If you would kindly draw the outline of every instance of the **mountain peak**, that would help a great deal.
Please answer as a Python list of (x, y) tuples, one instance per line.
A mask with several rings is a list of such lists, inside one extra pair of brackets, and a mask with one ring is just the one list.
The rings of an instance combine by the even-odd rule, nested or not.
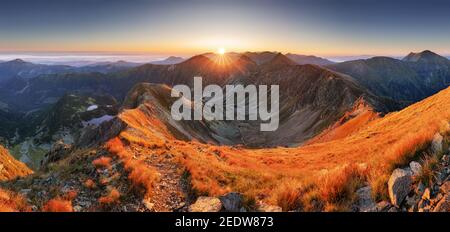
[(269, 63), (272, 65), (276, 65), (274, 64), (281, 65), (296, 65), (296, 63), (286, 56), (281, 53), (278, 53)]
[(412, 52), (402, 59), (403, 61), (414, 62), (444, 62), (450, 62), (446, 58), (435, 53), (429, 50), (424, 50), (424, 51), (417, 53)]
[(20, 64), (24, 64), (29, 63), (21, 59), (15, 59), (10, 61), (7, 63)]

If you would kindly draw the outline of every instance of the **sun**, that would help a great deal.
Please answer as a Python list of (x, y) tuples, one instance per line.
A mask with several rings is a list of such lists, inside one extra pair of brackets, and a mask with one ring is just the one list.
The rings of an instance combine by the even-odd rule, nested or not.
[(217, 52), (218, 54), (223, 55), (224, 55), (226, 51), (225, 48), (222, 47), (218, 49)]

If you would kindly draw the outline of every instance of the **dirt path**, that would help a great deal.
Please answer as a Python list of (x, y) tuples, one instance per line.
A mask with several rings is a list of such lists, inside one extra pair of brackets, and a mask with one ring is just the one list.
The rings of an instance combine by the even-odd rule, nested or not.
[(149, 167), (152, 167), (160, 173), (160, 180), (156, 185), (151, 195), (152, 197), (146, 202), (150, 203), (147, 208), (151, 208), (151, 211), (160, 212), (185, 211), (187, 204), (187, 187), (182, 178), (182, 170), (178, 163), (174, 162), (174, 157), (170, 154), (159, 155), (154, 153), (151, 149), (145, 148), (134, 148), (133, 151), (137, 159), (144, 161)]

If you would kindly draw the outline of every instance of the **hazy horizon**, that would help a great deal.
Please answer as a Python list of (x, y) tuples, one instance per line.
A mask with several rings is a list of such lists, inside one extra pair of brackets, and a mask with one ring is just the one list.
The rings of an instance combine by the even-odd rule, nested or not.
[[(127, 53), (105, 52), (0, 52), (0, 62), (4, 62), (19, 59), (29, 62), (41, 64), (54, 65), (60, 64), (64, 65), (81, 66), (104, 62), (112, 62), (123, 61), (137, 63), (148, 63), (163, 60), (171, 56), (181, 57), (186, 59), (199, 54), (192, 54), (188, 55), (182, 54), (163, 54), (141, 53)], [(360, 59), (368, 59), (372, 57), (381, 56), (391, 57), (396, 59), (400, 59), (409, 54), (397, 55), (372, 55), (368, 54), (356, 55), (326, 56), (320, 56), (313, 54), (304, 54), (294, 53), (301, 55), (308, 55), (316, 56), (327, 59), (334, 62), (342, 62)], [(448, 58), (450, 57), (448, 54), (440, 54), (439, 51), (432, 51)], [(198, 53), (201, 54), (207, 53), (212, 51)], [(253, 52), (264, 52), (262, 51), (250, 51)], [(410, 51), (413, 52), (422, 52), (420, 51)]]

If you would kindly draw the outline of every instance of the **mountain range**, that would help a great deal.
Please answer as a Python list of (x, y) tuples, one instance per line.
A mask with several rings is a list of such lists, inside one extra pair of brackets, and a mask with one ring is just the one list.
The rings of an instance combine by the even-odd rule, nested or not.
[[(5, 187), (11, 191), (30, 188), (26, 195), (28, 201), (39, 209), (47, 209), (40, 196), (51, 187), (60, 190), (44, 196), (48, 202), (53, 198), (68, 201), (76, 207), (75, 211), (120, 210), (123, 203), (136, 211), (190, 211), (195, 202), (191, 199), (202, 195), (221, 196), (230, 192), (238, 192), (248, 201), (243, 210), (256, 210), (263, 204), (279, 205), (283, 210), (328, 211), (351, 209), (356, 185), (344, 185), (358, 178), (358, 186), (370, 182), (377, 199), (385, 197), (387, 189), (375, 189), (374, 177), (383, 184), (387, 183), (386, 172), (403, 164), (403, 157), (416, 152), (416, 145), (424, 150), (437, 131), (446, 136), (444, 131), (450, 120), (449, 106), (450, 63), (448, 59), (430, 51), (417, 52), (411, 53), (401, 60), (387, 57), (379, 57), (335, 63), (319, 57), (273, 52), (249, 52), (220, 55), (209, 53), (197, 55), (187, 59), (175, 57), (147, 64), (125, 62), (101, 63), (75, 68), (70, 66), (34, 64), (19, 60), (0, 63), (0, 140), (9, 150), (1, 148), (0, 171), (7, 170), (4, 175)], [(192, 88), (194, 76), (203, 76), (203, 85), (216, 84), (223, 88), (227, 84), (280, 85), (280, 127), (274, 132), (259, 132), (259, 121), (176, 121), (170, 117), (170, 107), (175, 100), (170, 95), (173, 85), (184, 84)], [(332, 188), (340, 189), (343, 183), (346, 193), (339, 201), (328, 195)], [(39, 170), (39, 174), (23, 181), (13, 179), (31, 173), (29, 168)], [(295, 193), (300, 203), (287, 203), (289, 193)], [(76, 190), (81, 194), (67, 199), (68, 189)], [(330, 174), (344, 179), (338, 183), (330, 182)], [(125, 194), (120, 201), (111, 195), (115, 191)], [(142, 191), (131, 192), (132, 186), (139, 186)], [(360, 166), (371, 170), (360, 174)], [(303, 199), (304, 194), (314, 199)], [(315, 183), (306, 183), (306, 177)]]

